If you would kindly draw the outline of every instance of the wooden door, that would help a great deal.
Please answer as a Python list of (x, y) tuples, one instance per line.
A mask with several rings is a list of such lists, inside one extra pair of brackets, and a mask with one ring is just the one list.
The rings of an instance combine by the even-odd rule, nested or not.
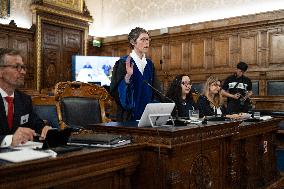
[(72, 55), (82, 54), (82, 50), (83, 42), (82, 43), (83, 36), (83, 32), (80, 30), (73, 29), (62, 26), (53, 25), (48, 23), (42, 23), (42, 62), (41, 73), (42, 77), (41, 84), (42, 82), (41, 88), (50, 88), (54, 86), (57, 82), (64, 81), (70, 81), (72, 77), (71, 76), (72, 65), (71, 61), (72, 59)]

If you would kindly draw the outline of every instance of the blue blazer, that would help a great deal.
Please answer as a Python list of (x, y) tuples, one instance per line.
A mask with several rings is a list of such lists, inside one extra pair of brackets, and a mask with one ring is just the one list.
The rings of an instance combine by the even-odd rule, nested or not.
[(14, 108), (13, 125), (11, 129), (8, 127), (8, 123), (6, 113), (2, 96), (0, 94), (0, 144), (7, 134), (8, 135), (12, 134), (16, 131), (18, 127), (26, 127), (30, 128), (34, 130), (41, 135), (41, 131), (44, 126), (44, 123), (42, 119), (41, 119), (34, 113), (32, 103), (31, 97), (17, 90), (15, 90), (14, 95)]

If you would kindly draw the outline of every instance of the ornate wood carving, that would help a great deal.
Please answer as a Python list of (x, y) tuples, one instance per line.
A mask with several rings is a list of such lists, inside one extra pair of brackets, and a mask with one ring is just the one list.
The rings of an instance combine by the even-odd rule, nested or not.
[(212, 188), (213, 182), (212, 172), (212, 168), (210, 162), (206, 156), (198, 156), (200, 157), (196, 157), (191, 168), (190, 175), (190, 180), (191, 180), (189, 189), (190, 188), (198, 188), (207, 189)]
[(43, 3), (49, 4), (53, 6), (63, 7), (71, 10), (82, 12), (83, 10), (83, 0), (70, 1), (66, 0), (42, 0)]
[(41, 90), (43, 88), (49, 88), (54, 86), (57, 82), (64, 81), (71, 81), (71, 61), (72, 55), (87, 55), (88, 22), (93, 21), (90, 15), (86, 13), (87, 9), (83, 9), (83, 1), (66, 1), (44, 0), (41, 1), (34, 1), (31, 7), (36, 20), (37, 31), (36, 40), (36, 86), (37, 90)]
[(261, 188), (273, 181), (277, 178), (276, 160), (275, 157), (274, 134), (277, 129), (277, 125), (281, 119), (274, 119), (272, 120), (255, 123), (224, 123), (226, 124), (209, 123), (205, 126), (196, 127), (191, 124), (185, 127), (141, 128), (131, 127), (130, 125), (124, 126), (123, 123), (108, 123), (89, 126), (95, 131), (120, 134), (129, 134), (134, 136), (133, 142), (146, 145), (136, 179), (138, 189), (146, 188), (190, 188), (194, 189), (201, 188), (225, 189), (230, 188), (234, 189), (247, 188)]

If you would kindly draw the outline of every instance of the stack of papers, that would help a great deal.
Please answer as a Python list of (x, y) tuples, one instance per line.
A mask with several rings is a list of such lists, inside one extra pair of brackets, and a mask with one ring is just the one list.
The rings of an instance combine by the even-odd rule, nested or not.
[(54, 154), (49, 151), (41, 151), (30, 149), (26, 149), (22, 150), (13, 150), (6, 152), (0, 153), (0, 159), (6, 160), (7, 161), (16, 163), (21, 162), (33, 160), (50, 157), (53, 157), (57, 155), (55, 154)]
[(50, 157), (55, 157), (57, 156), (56, 152), (55, 152), (51, 150), (42, 150), (43, 143), (39, 142), (29, 141), (24, 144), (21, 144), (15, 147), (11, 148), (0, 148), (0, 159), (6, 160), (7, 161), (16, 163), (21, 162), (33, 160)]
[(273, 118), (270, 116), (261, 116), (260, 119), (263, 120), (268, 120)]

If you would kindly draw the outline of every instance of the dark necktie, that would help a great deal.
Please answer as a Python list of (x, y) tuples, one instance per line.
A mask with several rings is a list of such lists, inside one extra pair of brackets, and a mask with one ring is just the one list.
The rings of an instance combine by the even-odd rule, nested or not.
[(5, 97), (5, 98), (8, 105), (8, 110), (7, 108), (8, 112), (7, 115), (8, 125), (11, 130), (13, 123), (13, 114), (14, 110), (13, 97), (10, 97), (9, 96)]

